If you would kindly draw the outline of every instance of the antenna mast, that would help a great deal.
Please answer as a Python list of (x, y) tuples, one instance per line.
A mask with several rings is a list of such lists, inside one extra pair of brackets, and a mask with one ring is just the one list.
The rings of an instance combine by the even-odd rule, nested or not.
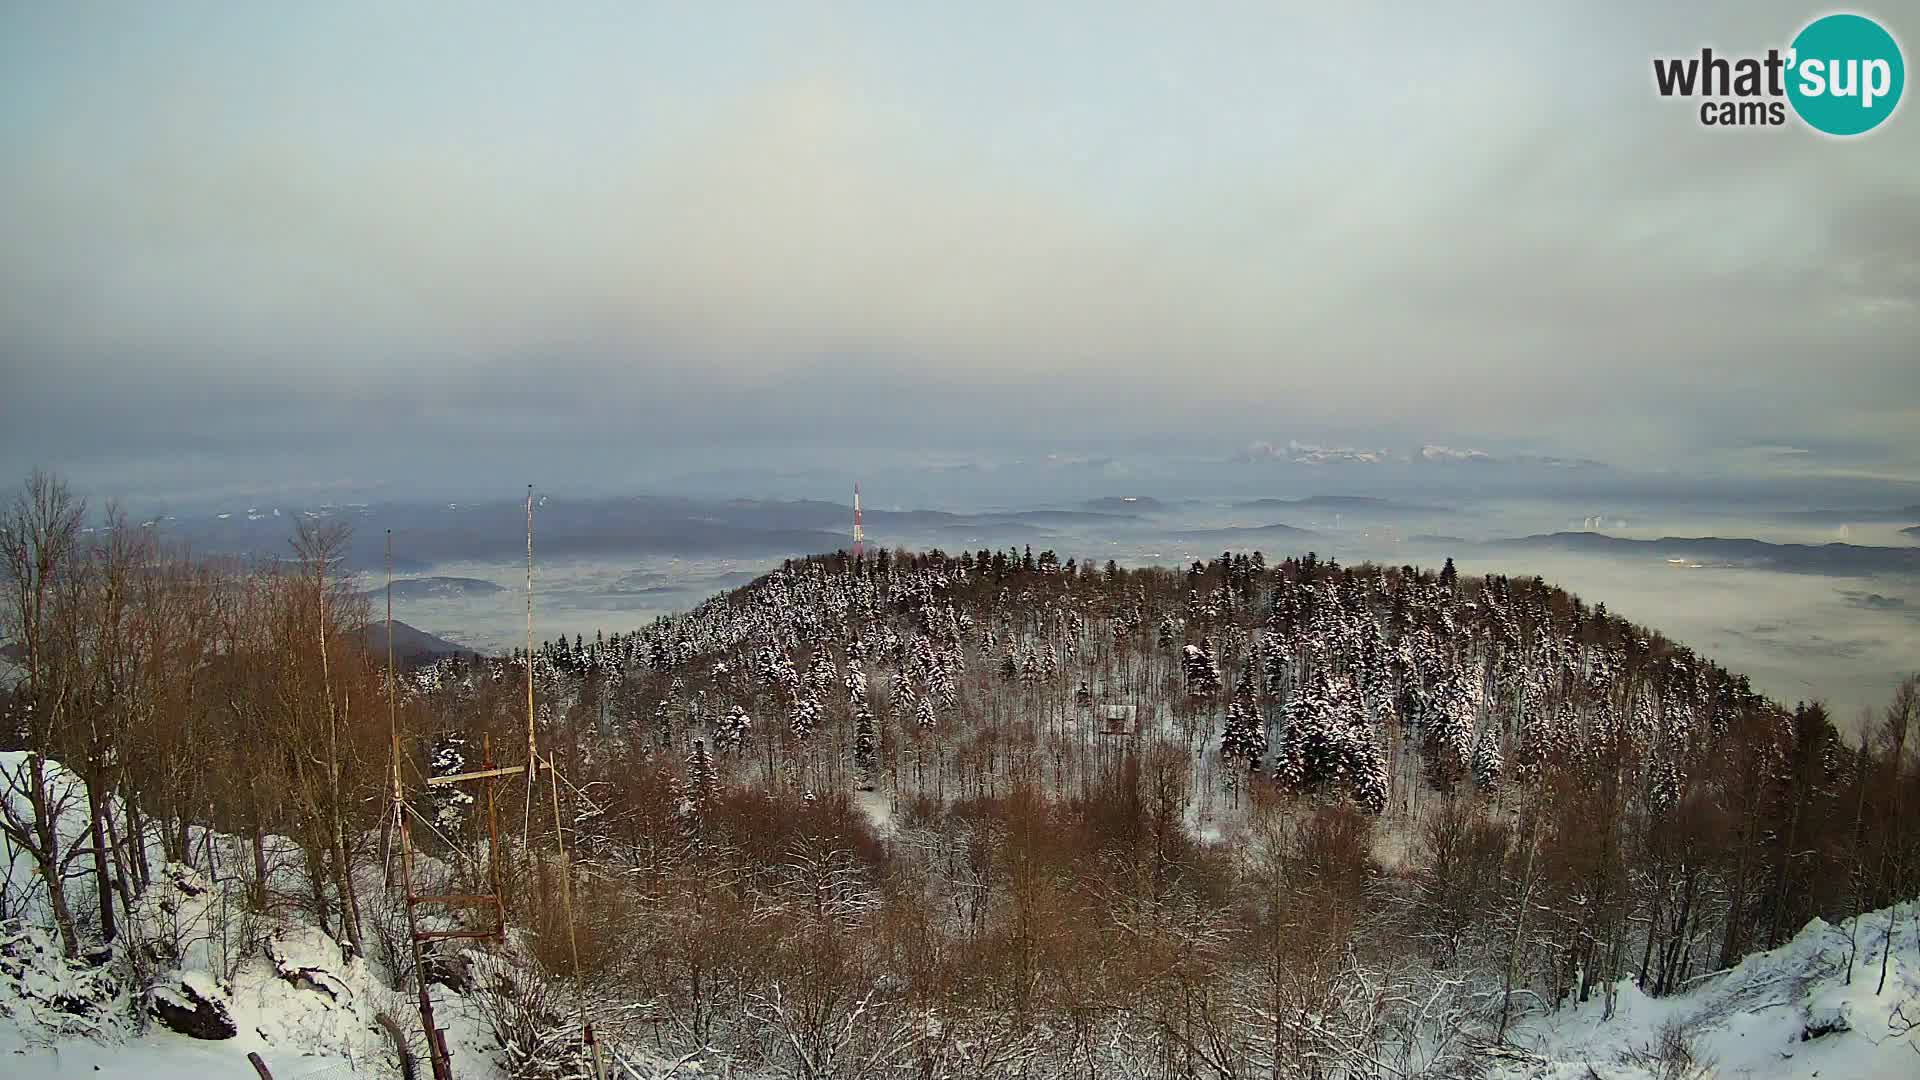
[(530, 787), (534, 780), (539, 757), (536, 743), (534, 687), (533, 612), (533, 484), (527, 486), (526, 517), (527, 524), (526, 545), (527, 558), (526, 581), (526, 638), (527, 740), (527, 774)]
[(600, 1049), (586, 1006), (583, 975), (579, 959), (576, 920), (572, 900), (572, 871), (566, 840), (560, 801), (561, 774), (552, 755), (542, 760), (537, 746), (534, 689), (533, 614), (533, 530), (534, 498), (533, 485), (529, 484), (526, 507), (527, 521), (527, 614), (526, 637), (527, 691), (527, 736), (528, 742), (526, 827), (530, 830), (533, 793), (539, 770), (544, 769), (549, 773), (551, 806), (553, 811), (556, 849), (561, 865), (561, 896), (567, 926), (569, 953), (574, 977), (576, 998), (584, 1043), (591, 1053), (592, 1080), (600, 1080), (604, 1073)]
[[(493, 765), (490, 737), (483, 736), (483, 767), (479, 771), (426, 779), (430, 788), (476, 781), (483, 782), (488, 821), (487, 878), (491, 892), (471, 894), (423, 894), (417, 891), (410, 818), (419, 814), (407, 803), (397, 719), (396, 665), (392, 613), (392, 533), (388, 529), (386, 544), (387, 689), (391, 744), (391, 815), (388, 827), (398, 833), (400, 853), (399, 879), (412, 955), (419, 1010), (428, 1047), (432, 1080), (452, 1080), (451, 1058), (444, 1030), (437, 1025), (426, 967), (426, 947), (435, 941), (463, 939), (479, 942), (505, 940), (505, 911), (501, 887), (499, 834), (495, 812), (494, 779), (499, 776), (519, 773), (518, 767), (496, 769)], [(422, 930), (417, 909), (422, 904), (452, 909), (492, 908), (493, 926)], [(386, 867), (389, 887), (396, 883), (390, 861)]]
[[(437, 1026), (426, 972), (424, 946), (439, 940), (505, 941), (506, 920), (501, 871), (501, 848), (494, 787), (496, 779), (524, 774), (527, 782), (527, 829), (530, 833), (534, 787), (541, 769), (549, 773), (557, 853), (561, 864), (561, 889), (583, 1039), (591, 1054), (592, 1077), (597, 1080), (605, 1075), (601, 1052), (586, 1006), (572, 898), (572, 872), (566, 843), (559, 788), (562, 778), (552, 757), (541, 758), (537, 742), (533, 664), (533, 486), (528, 484), (527, 505), (527, 738), (528, 758), (525, 765), (495, 766), (490, 736), (482, 736), (483, 761), (481, 769), (424, 779), (429, 789), (474, 782), (484, 783), (488, 838), (487, 893), (430, 895), (415, 892), (413, 848), (408, 818), (420, 816), (407, 802), (402, 775), (396, 708), (392, 620), (391, 529), (387, 541), (388, 694), (392, 743), (392, 823), (399, 832), (405, 905), (421, 1014), (434, 1080), (452, 1080), (451, 1059), (442, 1029)], [(457, 909), (492, 908), (493, 926), (421, 930), (415, 908), (423, 903)], [(433, 832), (432, 823), (420, 819)]]
[(864, 532), (862, 523), (859, 482), (855, 481), (854, 490), (852, 540), (852, 556), (857, 561), (864, 557)]

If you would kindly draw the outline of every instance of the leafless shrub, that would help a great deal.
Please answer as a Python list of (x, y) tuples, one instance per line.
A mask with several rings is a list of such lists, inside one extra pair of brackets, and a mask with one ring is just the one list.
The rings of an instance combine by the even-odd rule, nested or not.
[(1643, 1069), (1655, 1080), (1701, 1080), (1713, 1074), (1716, 1064), (1713, 1058), (1698, 1054), (1684, 1025), (1670, 1022), (1662, 1028), (1657, 1039), (1645, 1045), (1622, 1051), (1618, 1063)]
[(477, 1011), (494, 1039), (499, 1064), (512, 1080), (573, 1080), (590, 1076), (592, 1069), (582, 1030), (574, 1014), (577, 1007), (566, 985), (532, 966), (490, 953), (475, 953), (475, 986), (466, 1000)]

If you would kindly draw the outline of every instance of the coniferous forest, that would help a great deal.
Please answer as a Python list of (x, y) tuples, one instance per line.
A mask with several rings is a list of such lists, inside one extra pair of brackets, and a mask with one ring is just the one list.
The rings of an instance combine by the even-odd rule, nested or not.
[[(175, 550), (116, 514), (98, 524), (56, 478), (33, 476), (4, 522), (6, 631), (19, 648), (0, 738), (11, 751), (4, 835), (35, 871), (0, 888), (0, 920), (45, 910), (60, 949), (78, 964), (125, 935), (144, 890), (175, 865), (232, 888), (234, 933), (292, 919), (320, 928), (403, 986), (418, 977), (481, 1008), (512, 1076), (579, 1075), (582, 1019), (613, 1049), (803, 1077), (1385, 1077), (1473, 1075), (1508, 1053), (1502, 1039), (1519, 1016), (1611, 1001), (1625, 979), (1652, 997), (1672, 994), (1800, 931), (1920, 894), (1920, 676), (1887, 690), (1888, 706), (1867, 724), (1757, 695), (1740, 674), (1545, 581), (1245, 550), (1179, 568), (1102, 565), (1032, 550), (814, 555), (647, 627), (539, 644), (530, 655), (442, 659), (393, 673), (366, 631), (382, 619), (338, 562), (344, 531), (303, 523), (286, 558), (243, 562)], [(492, 946), (447, 939), (416, 972), (392, 882), (395, 768), (429, 892), (500, 895), (509, 935)], [(558, 780), (505, 776), (492, 793), (427, 780), (526, 761), (530, 735)], [(1855, 930), (1850, 978), (1875, 979), (1892, 922)], [(485, 924), (491, 911), (423, 914), (446, 931)]]

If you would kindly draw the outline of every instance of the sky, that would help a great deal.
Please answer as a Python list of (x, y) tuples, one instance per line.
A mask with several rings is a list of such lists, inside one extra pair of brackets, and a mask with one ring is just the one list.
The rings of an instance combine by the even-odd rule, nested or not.
[[(1911, 102), (1872, 135), (1837, 141), (1798, 127), (1714, 131), (1653, 89), (1652, 57), (1779, 48), (1823, 6), (1779, 2), (1207, 3), (273, 4), (15, 4), (0, 16), (0, 468), (53, 467), (98, 490), (195, 490), (264, 483), (427, 491), (503, 471), (639, 490), (668, 472), (877, 455), (948, 460), (1018, 453), (1184, 454), (1225, 459), (1254, 442), (1473, 447), (1586, 456), (1624, 466), (1920, 478), (1920, 121)], [(1920, 11), (1884, 3), (1875, 13), (1915, 57)]]

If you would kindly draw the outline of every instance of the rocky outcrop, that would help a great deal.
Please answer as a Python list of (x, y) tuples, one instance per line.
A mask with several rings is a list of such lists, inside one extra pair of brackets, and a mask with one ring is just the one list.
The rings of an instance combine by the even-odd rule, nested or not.
[(151, 1016), (167, 1029), (192, 1038), (207, 1040), (222, 1040), (232, 1038), (238, 1033), (222, 992), (212, 981), (199, 973), (185, 973), (149, 988), (147, 995), (147, 1007)]

